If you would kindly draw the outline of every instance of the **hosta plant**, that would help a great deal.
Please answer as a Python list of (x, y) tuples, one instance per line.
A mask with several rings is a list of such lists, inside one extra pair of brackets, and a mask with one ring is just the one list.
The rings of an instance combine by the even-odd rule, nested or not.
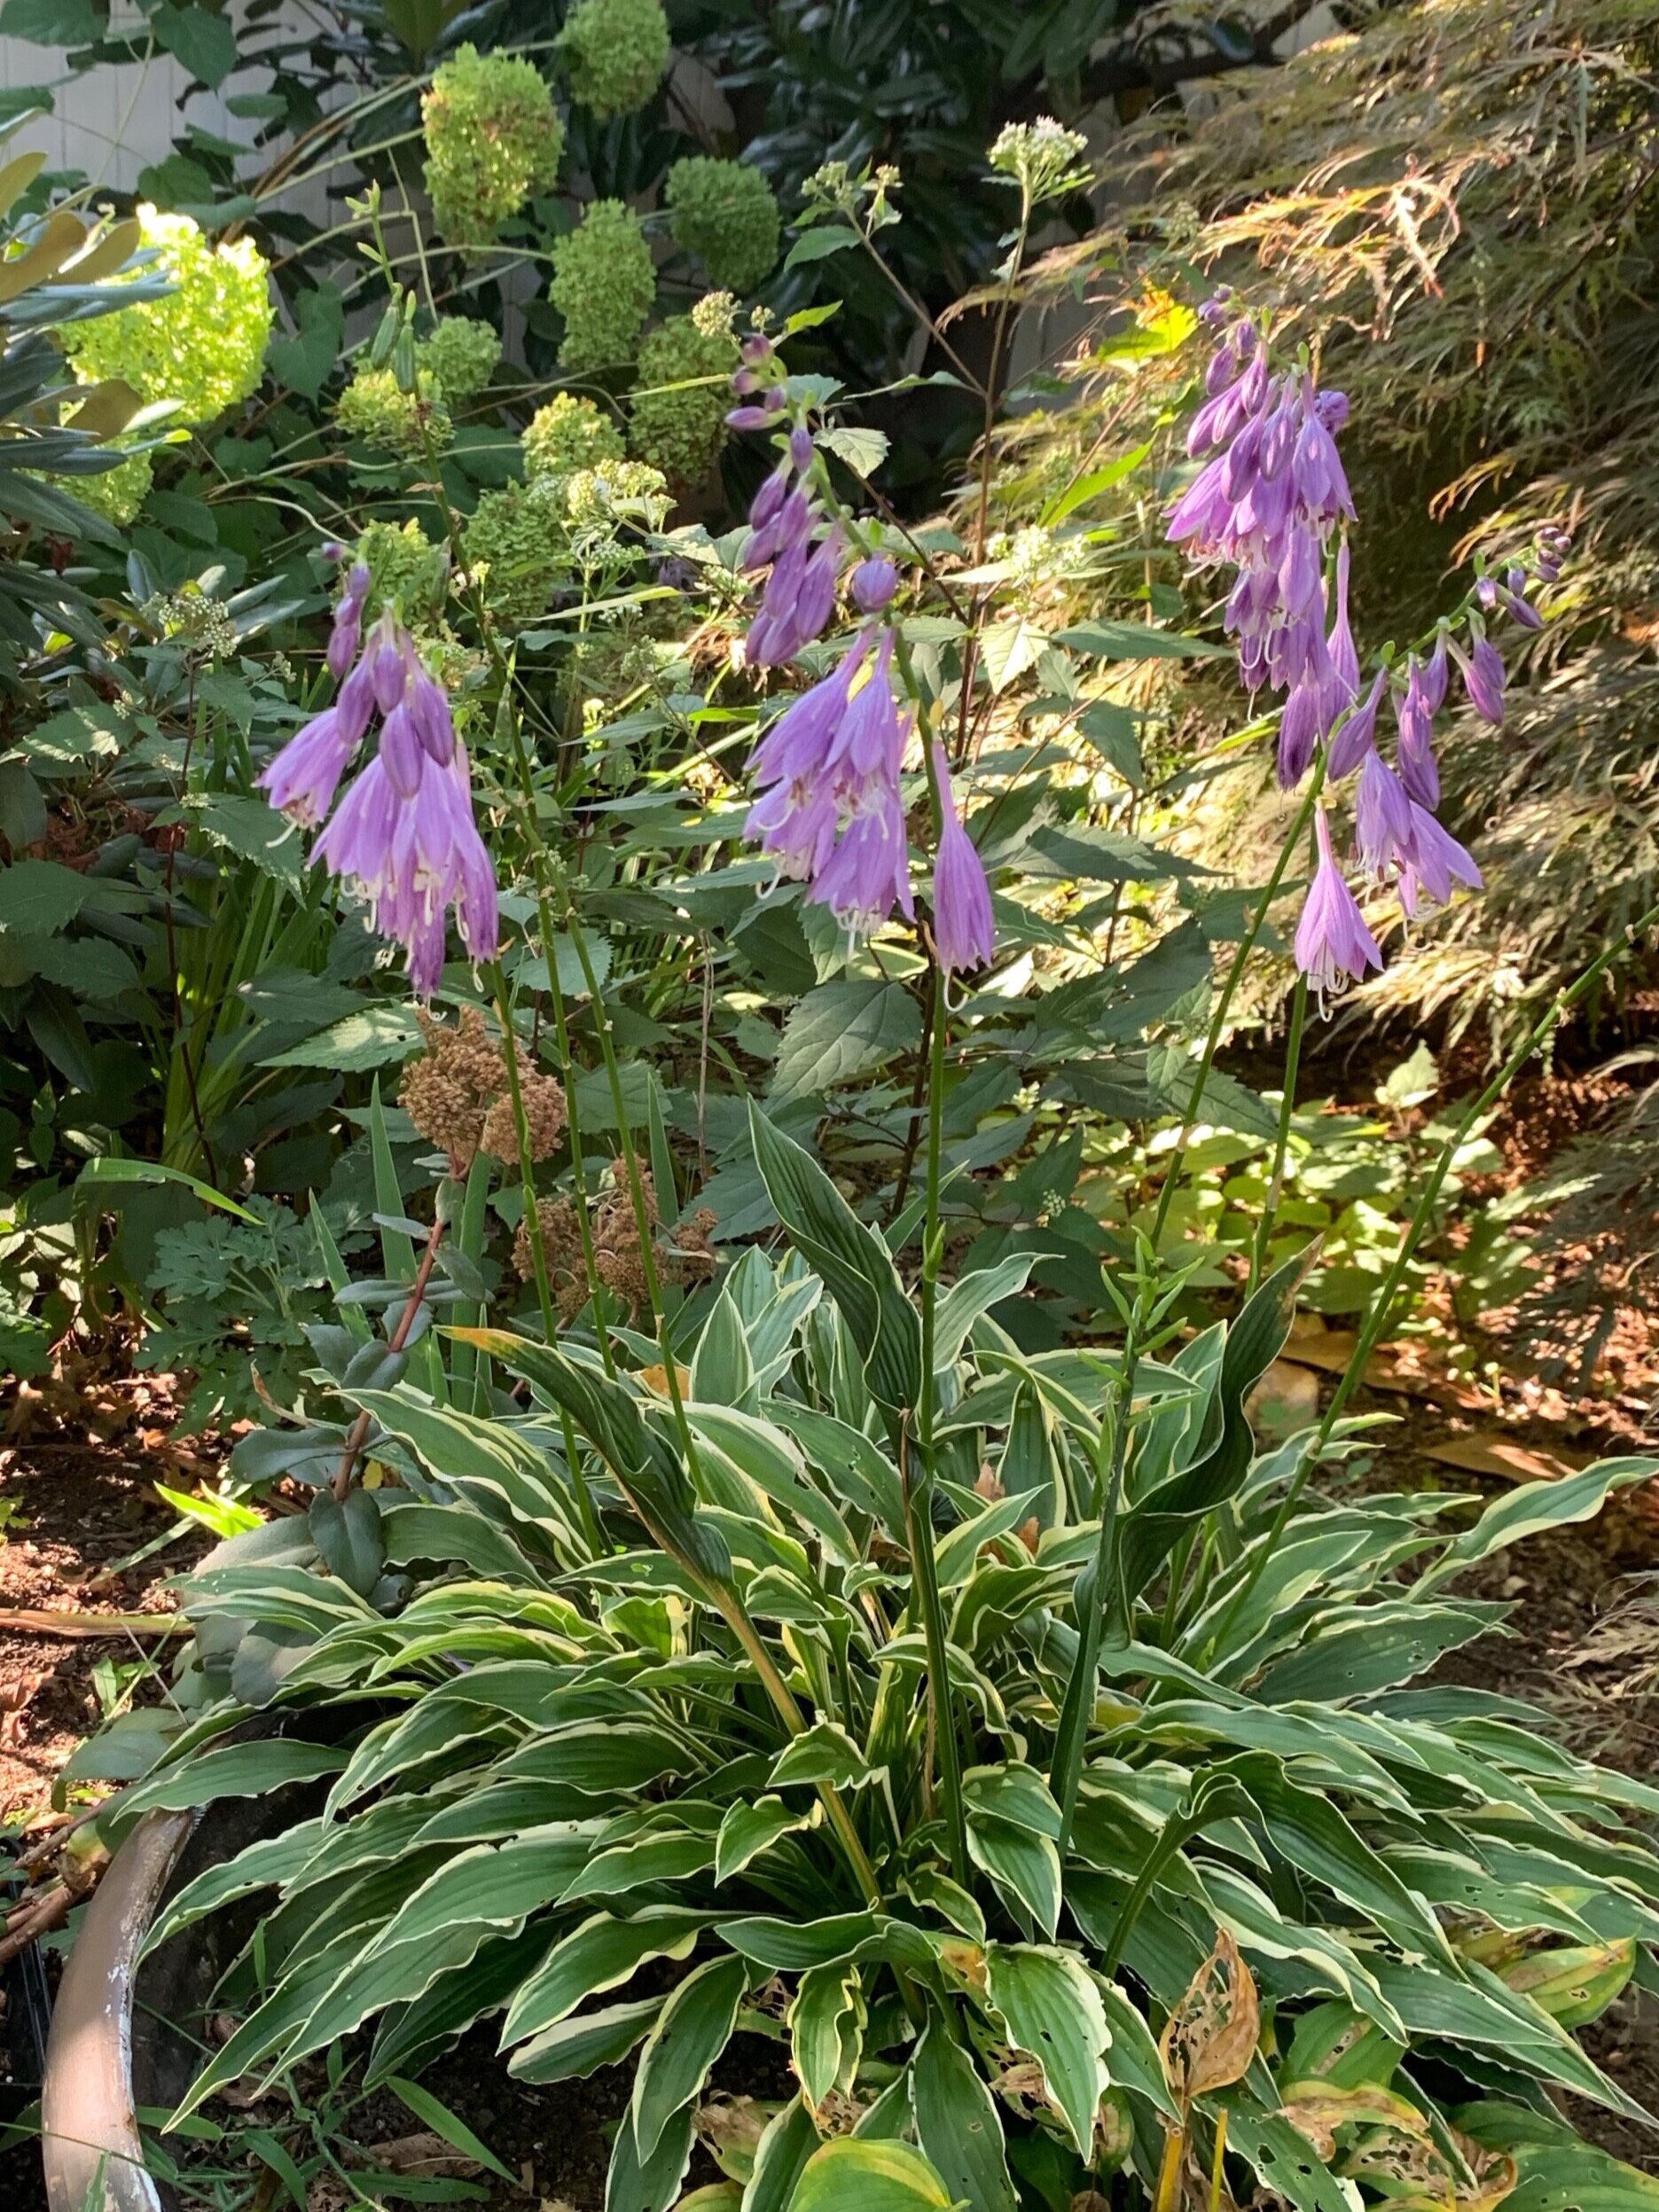
[[(341, 1384), (384, 1480), (226, 1543), (185, 1585), (207, 1706), (110, 1819), (310, 1779), (315, 1808), (174, 1896), (152, 1942), (251, 1895), (261, 1917), (214, 2001), (238, 2021), (176, 2115), (361, 2032), (370, 2081), (411, 2075), (487, 2018), (519, 2080), (550, 2083), (627, 2063), (633, 2088), (610, 2158), (612, 2212), (668, 2212), (700, 2139), (730, 2177), (706, 2204), (1051, 2207), (1096, 2189), (1128, 2203), (1248, 2202), (1258, 2189), (1309, 2212), (1352, 2212), (1356, 2193), (1413, 2206), (1644, 2202), (1648, 2184), (1578, 2139), (1556, 2106), (1560, 2091), (1636, 2112), (1573, 2036), (1649, 1964), (1659, 1927), (1659, 1856), (1640, 1832), (1659, 1793), (1559, 1751), (1534, 1712), (1491, 1692), (1424, 1684), (1426, 1669), (1503, 1619), (1459, 1578), (1530, 1534), (1588, 1514), (1654, 1463), (1621, 1459), (1494, 1502), (1355, 1488), (1360, 1423), (1335, 1419), (1260, 1453), (1245, 1404), (1287, 1334), (1301, 1262), (1263, 1280), (1232, 1323), (1178, 1333), (1151, 1258), (1105, 1285), (1122, 1326), (1112, 1348), (1023, 1355), (989, 1312), (1025, 1280), (1024, 1260), (973, 1273), (918, 1308), (883, 1237), (859, 1221), (810, 1156), (755, 1114), (755, 1155), (788, 1242), (731, 1270), (676, 1371), (651, 1340), (616, 1329), (590, 1343), (456, 1326), (440, 1391), (361, 1374)], [(735, 2036), (781, 2044), (797, 2088), (758, 2110), (719, 2097), (720, 2062)], [(236, 1740), (250, 1683), (278, 1734)]]

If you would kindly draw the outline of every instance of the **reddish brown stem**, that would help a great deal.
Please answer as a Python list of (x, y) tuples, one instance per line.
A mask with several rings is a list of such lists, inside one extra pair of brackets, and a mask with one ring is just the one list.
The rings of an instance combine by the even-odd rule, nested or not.
[[(387, 1344), (392, 1354), (403, 1351), (422, 1305), (443, 1234), (444, 1219), (441, 1211), (435, 1217), (414, 1278), (410, 1294)], [(349, 1489), (356, 1463), (367, 1442), (372, 1426), (372, 1415), (366, 1410), (357, 1415), (346, 1438), (340, 1461), (330, 1485), (335, 1500), (343, 1500)]]

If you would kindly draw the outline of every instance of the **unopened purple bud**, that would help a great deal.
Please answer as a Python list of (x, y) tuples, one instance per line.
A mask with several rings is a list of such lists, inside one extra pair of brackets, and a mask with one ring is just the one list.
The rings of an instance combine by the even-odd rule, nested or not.
[(1373, 746), (1375, 726), (1381, 697), (1387, 680), (1387, 672), (1380, 670), (1366, 698), (1346, 716), (1331, 740), (1326, 771), (1332, 779), (1342, 779), (1360, 766)]
[(353, 746), (358, 743), (367, 730), (374, 711), (375, 702), (373, 676), (368, 661), (366, 658), (358, 661), (345, 680), (335, 705), (335, 710), (340, 727)]
[(787, 404), (787, 394), (782, 386), (772, 386), (763, 393), (762, 403), (774, 415), (781, 413)]
[(773, 471), (763, 481), (752, 502), (748, 518), (751, 529), (758, 531), (772, 520), (788, 496), (791, 481), (790, 471), (786, 465)]
[(348, 574), (345, 589), (345, 598), (355, 600), (360, 604), (366, 599), (372, 582), (372, 573), (366, 563), (360, 560), (354, 563)]
[(897, 589), (898, 573), (895, 564), (883, 555), (862, 560), (854, 570), (851, 582), (851, 596), (859, 611), (866, 614), (878, 613), (890, 603)]
[(1476, 582), (1475, 595), (1477, 604), (1484, 610), (1490, 612), (1496, 608), (1499, 603), (1498, 587), (1492, 578), (1483, 576)]
[(421, 743), (429, 758), (440, 768), (448, 768), (456, 749), (454, 730), (447, 697), (442, 687), (422, 668), (416, 675), (405, 705)]
[(399, 800), (412, 800), (421, 786), (424, 751), (415, 720), (407, 707), (400, 703), (387, 716), (380, 735), (380, 755), (392, 786)]
[(371, 645), (368, 656), (372, 675), (374, 702), (383, 715), (388, 714), (402, 700), (406, 679), (406, 671), (403, 655), (396, 645), (383, 639)]
[(1449, 673), (1446, 632), (1443, 628), (1437, 634), (1435, 648), (1421, 671), (1420, 687), (1423, 707), (1430, 721), (1438, 715), (1444, 703), (1448, 687)]
[(320, 557), (326, 561), (336, 563), (345, 559), (347, 551), (343, 543), (338, 541), (330, 540), (325, 543), (320, 549)]
[(1507, 590), (1513, 593), (1524, 592), (1528, 581), (1528, 573), (1524, 567), (1514, 565), (1507, 571), (1505, 581)]
[(361, 606), (359, 602), (348, 598), (342, 601), (335, 612), (325, 654), (326, 667), (331, 676), (337, 682), (341, 681), (350, 669), (356, 655), (360, 636)]
[(816, 446), (811, 434), (804, 426), (798, 426), (790, 433), (789, 449), (791, 461), (798, 473), (804, 475), (810, 468), (816, 457)]
[(774, 418), (773, 414), (764, 407), (746, 404), (729, 410), (725, 417), (726, 425), (732, 429), (744, 432), (763, 430), (770, 427)]
[(734, 395), (740, 397), (747, 397), (760, 388), (760, 380), (755, 371), (745, 368), (735, 371), (731, 379), (731, 388)]
[(740, 349), (744, 362), (753, 366), (764, 363), (771, 359), (773, 348), (771, 340), (762, 332), (750, 332), (742, 340)]
[(1483, 635), (1475, 636), (1467, 656), (1452, 642), (1449, 648), (1462, 674), (1467, 696), (1476, 712), (1494, 726), (1500, 726), (1504, 719), (1506, 672), (1502, 656)]
[(995, 950), (995, 933), (991, 898), (982, 862), (957, 813), (943, 748), (935, 744), (932, 754), (942, 812), (942, 827), (934, 872), (934, 940), (940, 964), (947, 974), (990, 965)]
[(1524, 629), (1534, 631), (1543, 629), (1543, 621), (1541, 615), (1518, 589), (1512, 589), (1505, 595), (1505, 603), (1512, 618)]

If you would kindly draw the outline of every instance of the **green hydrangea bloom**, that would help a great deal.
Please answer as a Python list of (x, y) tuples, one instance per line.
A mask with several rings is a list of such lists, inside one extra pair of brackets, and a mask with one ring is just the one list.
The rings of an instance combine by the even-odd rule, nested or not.
[(739, 361), (738, 345), (729, 334), (702, 329), (691, 316), (672, 318), (647, 335), (639, 350), (636, 388), (631, 398), (630, 446), (635, 454), (656, 466), (671, 484), (684, 490), (693, 489), (707, 479), (727, 437), (725, 417), (731, 400), (729, 379)]
[(581, 469), (623, 457), (623, 439), (611, 418), (591, 399), (562, 392), (536, 412), (524, 432), (522, 441), (526, 473), (530, 481), (560, 479)]
[(670, 56), (670, 32), (661, 0), (578, 0), (558, 42), (565, 59), (574, 98), (602, 121), (633, 113), (649, 102), (667, 72)]
[(669, 170), (664, 191), (665, 201), (671, 213), (673, 237), (681, 248), (700, 256), (713, 283), (742, 293), (753, 292), (771, 273), (778, 260), (781, 236), (781, 215), (767, 178), (752, 164), (698, 155), (680, 159)]
[(555, 182), (565, 135), (548, 84), (530, 60), (505, 51), (482, 55), (469, 42), (439, 66), (421, 103), (426, 148), (425, 178), (437, 226), (446, 238), (458, 244), (486, 244), (502, 222), (516, 213), (532, 193), (548, 189)]
[(138, 514), (152, 486), (153, 475), (153, 455), (146, 450), (129, 455), (113, 469), (103, 473), (56, 480), (58, 488), (118, 528), (131, 523)]
[(561, 503), (565, 518), (573, 530), (597, 530), (630, 514), (659, 528), (670, 504), (665, 479), (659, 469), (643, 461), (624, 459), (575, 472), (560, 484)]
[(62, 328), (61, 342), (83, 382), (121, 378), (148, 403), (174, 400), (184, 424), (204, 425), (251, 395), (259, 385), (273, 317), (267, 263), (252, 238), (214, 246), (190, 216), (160, 213), (146, 203), (137, 209), (143, 245), (157, 254), (149, 270), (166, 276), (176, 288), (168, 295)]
[(559, 357), (562, 364), (575, 370), (597, 370), (630, 360), (655, 294), (655, 269), (640, 218), (621, 200), (608, 199), (594, 202), (577, 228), (555, 243), (550, 298), (567, 322)]
[(366, 604), (372, 611), (395, 600), (403, 606), (406, 621), (411, 620), (418, 604), (435, 598), (440, 572), (438, 552), (417, 520), (411, 519), (401, 524), (373, 520), (364, 528), (352, 550), (352, 559), (367, 565), (372, 577)]
[(457, 405), (474, 396), (489, 384), (502, 355), (502, 340), (492, 323), (464, 317), (443, 317), (417, 348), (419, 367), (434, 379), (444, 400)]
[(428, 434), (434, 445), (442, 448), (450, 439), (453, 426), (440, 393), (428, 379), (419, 392), (408, 393), (401, 389), (392, 369), (359, 369), (341, 394), (336, 408), (336, 421), (342, 433), (379, 449), (411, 457), (423, 456)]
[(463, 550), (468, 571), (479, 583), (492, 615), (507, 627), (520, 627), (545, 612), (552, 591), (568, 575), (568, 560), (557, 508), (543, 486), (514, 483), (482, 493), (463, 534)]

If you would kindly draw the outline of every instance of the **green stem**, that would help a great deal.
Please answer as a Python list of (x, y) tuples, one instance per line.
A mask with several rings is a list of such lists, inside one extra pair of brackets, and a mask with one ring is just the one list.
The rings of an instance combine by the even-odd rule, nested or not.
[(1145, 1298), (1144, 1292), (1137, 1297), (1113, 1394), (1108, 1425), (1101, 1438), (1100, 1525), (1092, 1584), (1086, 1594), (1080, 1590), (1079, 1643), (1057, 1734), (1049, 1784), (1060, 1810), (1061, 1826), (1058, 1847), (1063, 1861), (1074, 1817), (1090, 1722), (1093, 1713), (1105, 1617), (1117, 1573), (1117, 1539)]
[(1243, 1577), (1208, 1647), (1211, 1655), (1224, 1647), (1235, 1619), (1276, 1550), (1315, 1466), (1319, 1465), (1349, 1401), (1362, 1381), (1368, 1361), (1387, 1331), (1405, 1273), (1428, 1226), (1452, 1163), (1475, 1126), (1503, 1095), (1523, 1067), (1570, 1012), (1589, 995), (1612, 964), (1659, 922), (1659, 904), (1655, 905), (1606, 948), (1570, 986), (1559, 994), (1492, 1079), (1467, 1109), (1439, 1150), (1388, 1272), (1367, 1312), (1354, 1349), (1314, 1438), (1290, 1481), (1264, 1542), (1256, 1547), (1254, 1561)]
[(935, 963), (934, 974), (926, 1167), (926, 1210), (920, 1280), (921, 1351), (916, 1421), (921, 1473), (919, 1484), (912, 1481), (908, 1452), (900, 1455), (906, 1535), (928, 1656), (927, 1700), (931, 1734), (937, 1749), (953, 1873), (959, 1883), (970, 1879), (956, 1715), (933, 1534), (932, 1504), (936, 1484), (936, 1454), (934, 1411), (937, 1289), (944, 1250), (940, 1209), (945, 1042), (948, 1020), (943, 974)]
[(1160, 1249), (1184, 1159), (1237, 987), (1288, 868), (1290, 857), (1311, 817), (1325, 779), (1325, 753), (1321, 751), (1304, 795), (1260, 900), (1240, 940), (1214, 1010), (1193, 1087), (1186, 1103), (1177, 1143), (1168, 1166), (1150, 1237), (1154, 1251)]
[(1268, 1189), (1254, 1246), (1248, 1289), (1253, 1290), (1263, 1273), (1282, 1193), (1309, 994), (1306, 976), (1299, 973), (1293, 996), (1282, 1095)]

